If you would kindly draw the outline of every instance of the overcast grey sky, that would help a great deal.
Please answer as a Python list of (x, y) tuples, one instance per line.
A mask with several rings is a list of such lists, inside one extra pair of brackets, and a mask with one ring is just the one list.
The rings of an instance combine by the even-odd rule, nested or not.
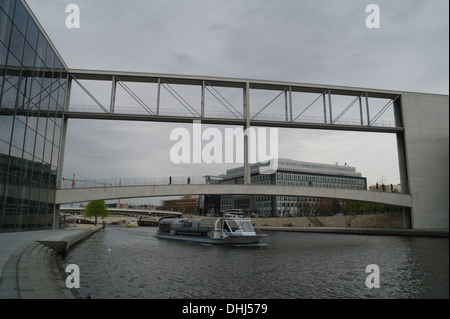
[[(449, 80), (449, 2), (445, 0), (391, 0), (387, 1), (335, 0), (331, 1), (295, 0), (188, 0), (132, 0), (128, 1), (106, 0), (26, 0), (69, 68), (127, 71), (229, 77), (337, 85), (444, 94), (448, 94)], [(70, 120), (64, 165), (65, 177), (75, 173), (81, 178), (138, 177), (148, 176), (221, 174), (234, 165), (218, 164), (172, 164), (168, 153), (175, 142), (169, 139), (171, 130), (181, 125), (146, 122), (118, 122)], [(399, 183), (395, 135), (381, 134), (279, 129), (279, 156), (298, 160), (328, 163), (348, 163), (368, 178), (369, 185), (373, 184), (382, 176), (390, 183)], [(365, 24), (367, 4), (376, 3), (380, 9), (380, 29), (368, 29)], [(80, 29), (66, 28), (66, 6), (72, 2), (80, 7)]]

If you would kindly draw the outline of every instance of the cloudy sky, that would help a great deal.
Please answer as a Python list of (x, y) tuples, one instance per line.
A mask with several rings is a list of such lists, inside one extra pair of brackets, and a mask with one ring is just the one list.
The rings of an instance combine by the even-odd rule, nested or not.
[[(337, 85), (443, 94), (448, 94), (449, 80), (449, 4), (447, 0), (391, 0), (387, 1), (335, 0), (331, 1), (295, 0), (132, 0), (128, 1), (108, 0), (26, 0), (69, 68), (212, 76)], [(170, 150), (176, 141), (170, 141), (170, 132), (179, 126), (191, 129), (189, 125), (163, 123), (71, 120), (69, 124), (63, 174), (69, 177), (75, 173), (78, 178), (118, 178), (131, 177), (219, 175), (237, 164), (174, 164), (170, 158)], [(399, 183), (398, 165), (395, 136), (391, 134), (357, 133), (331, 131), (278, 129), (278, 156), (297, 160), (327, 163), (348, 163), (368, 178), (369, 186), (382, 178), (388, 183)], [(366, 28), (366, 5), (376, 3), (380, 10), (380, 28)], [(66, 28), (66, 6), (71, 3), (78, 5), (80, 12), (80, 28)], [(73, 104), (95, 104), (85, 99), (74, 92)], [(109, 100), (109, 93), (96, 88), (100, 99)], [(134, 87), (136, 91), (145, 98), (145, 89)], [(388, 121), (392, 115), (388, 110), (385, 115)]]

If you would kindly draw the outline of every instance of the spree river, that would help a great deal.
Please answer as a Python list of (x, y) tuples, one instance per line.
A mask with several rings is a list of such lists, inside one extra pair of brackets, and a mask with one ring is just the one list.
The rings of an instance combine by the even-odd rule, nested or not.
[[(258, 246), (211, 246), (172, 241), (155, 238), (156, 227), (125, 228), (109, 226), (74, 247), (62, 260), (62, 265), (77, 264), (80, 270), (80, 288), (76, 291), (81, 298), (113, 298), (128, 299), (132, 298), (165, 299), (238, 299), (270, 299), (313, 298), (317, 299), (418, 298), (449, 298), (449, 238), (438, 238), (336, 234), (280, 232), (267, 232), (268, 236)], [(371, 279), (377, 272), (365, 272), (368, 265), (378, 265), (379, 288), (367, 288), (366, 279), (372, 284), (377, 281)]]

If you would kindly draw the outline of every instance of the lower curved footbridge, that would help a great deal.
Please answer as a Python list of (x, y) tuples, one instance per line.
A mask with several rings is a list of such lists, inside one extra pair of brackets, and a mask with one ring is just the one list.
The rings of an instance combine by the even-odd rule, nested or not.
[(332, 188), (303, 187), (295, 186), (255, 185), (243, 185), (207, 184), (205, 185), (169, 185), (127, 186), (98, 187), (88, 188), (56, 189), (56, 204), (65, 204), (83, 202), (88, 202), (98, 200), (107, 200), (146, 197), (182, 196), (195, 195), (265, 195), (288, 196), (303, 196), (367, 202), (403, 207), (412, 207), (412, 196), (405, 194), (355, 190)]

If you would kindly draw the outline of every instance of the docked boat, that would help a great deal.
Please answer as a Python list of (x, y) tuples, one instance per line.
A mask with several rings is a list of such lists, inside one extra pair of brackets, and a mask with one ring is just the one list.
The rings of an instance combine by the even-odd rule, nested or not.
[(117, 224), (119, 227), (134, 228), (139, 227), (137, 221), (133, 220), (119, 220)]
[(258, 244), (264, 236), (268, 236), (259, 232), (255, 231), (250, 218), (231, 218), (223, 217), (218, 219), (210, 218), (191, 219), (177, 218), (164, 218), (159, 221), (156, 237), (160, 238), (199, 243), (203, 244), (224, 245)]

